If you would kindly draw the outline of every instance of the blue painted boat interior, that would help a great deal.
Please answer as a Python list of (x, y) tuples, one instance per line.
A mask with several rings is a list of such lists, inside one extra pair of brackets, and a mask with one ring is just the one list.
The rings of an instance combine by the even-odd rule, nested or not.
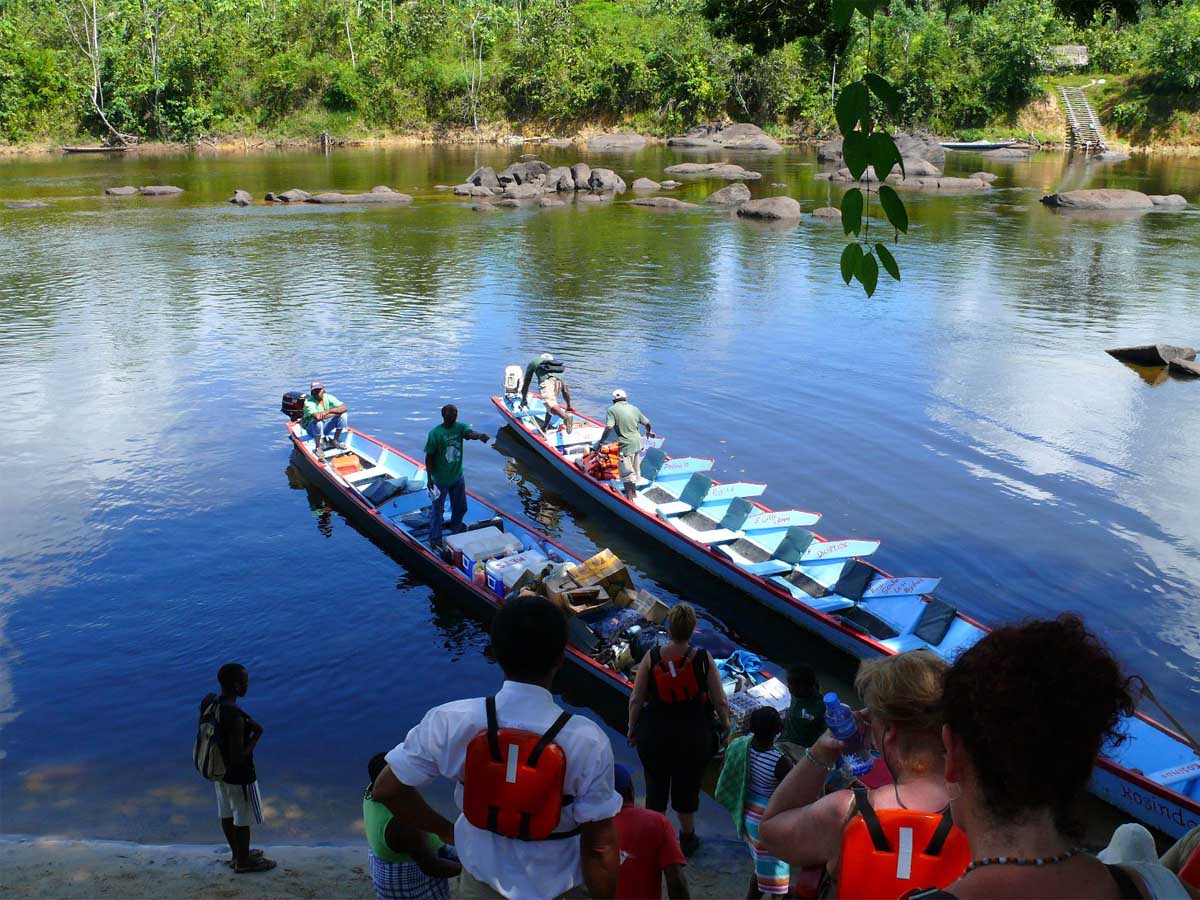
[[(767, 527), (756, 528), (750, 515), (731, 524), (728, 519), (739, 498), (760, 496), (766, 485), (740, 483), (714, 497), (714, 486), (708, 475), (713, 461), (697, 457), (670, 458), (652, 448), (644, 453), (643, 480), (638, 484), (636, 506), (672, 526), (682, 536), (729, 560), (749, 575), (762, 576), (797, 602), (872, 636), (891, 653), (926, 648), (951, 661), (987, 633), (958, 614), (954, 608), (930, 596), (938, 580), (929, 578), (892, 578), (872, 569), (869, 578), (860, 559), (878, 546), (878, 542), (848, 541), (848, 553), (812, 560), (805, 558), (811, 546), (820, 551), (821, 538), (800, 536), (805, 526), (815, 524), (820, 514), (783, 510), (766, 517)], [(1123, 723), (1128, 740), (1105, 751), (1114, 763), (1191, 799), (1200, 801), (1200, 757), (1188, 744), (1139, 717), (1130, 717)], [(547, 411), (541, 400), (531, 396), (526, 406), (509, 394), (502, 401), (513, 422), (528, 435), (542, 436), (580, 476), (589, 478), (579, 461), (601, 435), (602, 429), (589, 424), (574, 427), (569, 434), (560, 418), (552, 415), (548, 431), (542, 427)], [(1131, 782), (1104, 794), (1110, 802), (1170, 833), (1181, 834), (1182, 823), (1158, 815), (1150, 799), (1130, 787)], [(795, 538), (812, 542), (797, 556)], [(794, 621), (813, 629), (812, 621), (799, 616)], [(612, 480), (607, 485), (619, 494), (620, 483)]]

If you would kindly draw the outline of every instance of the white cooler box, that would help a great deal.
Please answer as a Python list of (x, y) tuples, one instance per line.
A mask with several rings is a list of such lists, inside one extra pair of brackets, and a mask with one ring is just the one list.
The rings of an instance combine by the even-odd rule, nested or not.
[(549, 562), (548, 558), (538, 550), (532, 549), (514, 555), (491, 559), (486, 563), (487, 581), (488, 588), (502, 599), (527, 570), (538, 574)]
[(456, 563), (469, 577), (473, 577), (473, 570), (477, 562), (485, 562), (491, 559), (520, 552), (524, 548), (519, 539), (502, 531), (493, 525), (476, 530), (448, 536), (444, 542), (454, 551)]

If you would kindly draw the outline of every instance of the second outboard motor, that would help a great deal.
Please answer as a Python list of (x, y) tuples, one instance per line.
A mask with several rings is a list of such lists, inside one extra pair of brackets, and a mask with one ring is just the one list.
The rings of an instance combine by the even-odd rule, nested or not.
[(519, 394), (523, 380), (523, 371), (521, 367), (517, 365), (510, 365), (505, 368), (504, 375), (504, 390), (505, 394), (515, 396)]
[(299, 421), (303, 416), (304, 405), (307, 396), (305, 392), (299, 391), (289, 391), (283, 395), (281, 406), (281, 411), (288, 416), (291, 421)]

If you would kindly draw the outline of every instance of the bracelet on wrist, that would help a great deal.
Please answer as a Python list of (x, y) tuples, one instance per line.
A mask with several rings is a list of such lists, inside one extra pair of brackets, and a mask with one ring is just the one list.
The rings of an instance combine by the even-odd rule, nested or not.
[(804, 753), (804, 757), (814, 764), (828, 772), (832, 772), (836, 766), (825, 764), (814, 756), (809, 748), (805, 748)]

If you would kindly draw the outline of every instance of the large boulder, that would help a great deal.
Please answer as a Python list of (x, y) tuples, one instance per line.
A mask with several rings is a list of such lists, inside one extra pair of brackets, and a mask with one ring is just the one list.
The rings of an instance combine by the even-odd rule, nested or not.
[(840, 209), (833, 207), (821, 207), (813, 210), (811, 215), (815, 218), (833, 222), (835, 221), (840, 222), (842, 218), (842, 214)]
[(565, 166), (553, 167), (547, 174), (545, 184), (547, 190), (555, 192), (573, 192), (575, 189), (574, 179), (570, 168)]
[(546, 188), (540, 183), (525, 183), (523, 184), (511, 184), (506, 187), (502, 195), (503, 198), (507, 200), (511, 199), (515, 200), (534, 199), (543, 196), (546, 192)]
[(1138, 191), (1123, 189), (1101, 188), (1069, 191), (1043, 196), (1041, 202), (1046, 205), (1056, 208), (1072, 210), (1129, 210), (1153, 208), (1154, 204), (1148, 195)]
[(787, 220), (800, 219), (802, 215), (801, 205), (793, 198), (784, 196), (775, 196), (748, 201), (737, 209), (737, 215), (743, 217), (772, 220)]
[(281, 193), (275, 194), (267, 194), (265, 199), (285, 203), (299, 203), (307, 201), (311, 195), (302, 189), (294, 188)]
[(551, 168), (548, 163), (538, 160), (530, 160), (509, 165), (496, 176), (501, 186), (507, 186), (511, 183), (524, 184), (533, 182), (540, 176), (547, 176)]
[(500, 187), (500, 183), (494, 168), (490, 166), (483, 166), (478, 168), (466, 179), (466, 183), (481, 187), (494, 188)]
[(844, 160), (842, 149), (843, 143), (843, 139), (839, 137), (818, 146), (816, 154), (819, 162), (842, 164)]
[(325, 192), (310, 196), (303, 202), (325, 205), (362, 204), (397, 205), (402, 205), (412, 202), (412, 196), (389, 189), (385, 191), (373, 191), (362, 193), (347, 194), (339, 192)]
[(684, 135), (670, 138), (667, 142), (668, 146), (684, 149), (722, 149), (748, 151), (778, 152), (783, 148), (756, 125), (745, 123), (736, 123), (728, 126), (712, 125), (705, 125), (694, 128)]
[(633, 182), (631, 187), (635, 192), (642, 191), (658, 191), (661, 187), (661, 183), (645, 177), (640, 177)]
[(990, 189), (990, 182), (980, 179), (949, 176), (922, 176), (903, 178), (897, 175), (887, 177), (886, 181), (896, 187), (918, 190), (963, 191), (981, 191)]
[(600, 193), (622, 193), (628, 188), (622, 178), (610, 169), (604, 168), (591, 169), (588, 185), (590, 190)]
[(668, 197), (653, 197), (649, 198), (641, 198), (629, 201), (630, 205), (653, 208), (670, 209), (697, 208), (696, 204), (682, 201)]
[(761, 178), (761, 173), (749, 171), (738, 165), (726, 162), (717, 163), (683, 163), (668, 167), (664, 170), (669, 174), (718, 178), (729, 180), (752, 180)]
[(489, 197), (494, 194), (494, 190), (489, 187), (467, 183), (453, 187), (454, 194), (459, 196), (476, 197)]
[(1176, 194), (1170, 195), (1148, 195), (1154, 207), (1158, 208), (1179, 209), (1185, 208), (1189, 205), (1187, 201), (1182, 195)]
[(173, 196), (183, 193), (183, 189), (176, 186), (168, 185), (149, 185), (141, 188), (138, 193), (143, 196), (157, 197), (160, 196)]
[(597, 135), (590, 138), (587, 143), (588, 149), (595, 152), (614, 151), (627, 151), (641, 149), (646, 143), (646, 138), (633, 132), (621, 132)]
[[(938, 167), (928, 160), (921, 158), (904, 157), (904, 173), (906, 177), (921, 176), (940, 176), (942, 173)], [(901, 168), (897, 165), (892, 167), (892, 174), (898, 173)]]
[(587, 163), (579, 162), (571, 166), (571, 172), (576, 190), (588, 190), (591, 172), (591, 168)]
[(745, 203), (751, 199), (751, 193), (749, 189), (744, 183), (738, 182), (721, 189), (711, 194), (705, 199), (704, 203), (728, 206), (738, 206)]
[(1021, 160), (1028, 159), (1032, 154), (1032, 149), (1016, 147), (1006, 147), (981, 152), (983, 156), (991, 159), (1006, 160)]
[(233, 195), (229, 201), (231, 203), (243, 207), (250, 206), (253, 202), (253, 198), (251, 194), (243, 190), (235, 190)]
[(119, 197), (132, 196), (138, 194), (138, 189), (133, 186), (119, 186), (106, 188), (104, 192), (105, 196), (115, 196)]

